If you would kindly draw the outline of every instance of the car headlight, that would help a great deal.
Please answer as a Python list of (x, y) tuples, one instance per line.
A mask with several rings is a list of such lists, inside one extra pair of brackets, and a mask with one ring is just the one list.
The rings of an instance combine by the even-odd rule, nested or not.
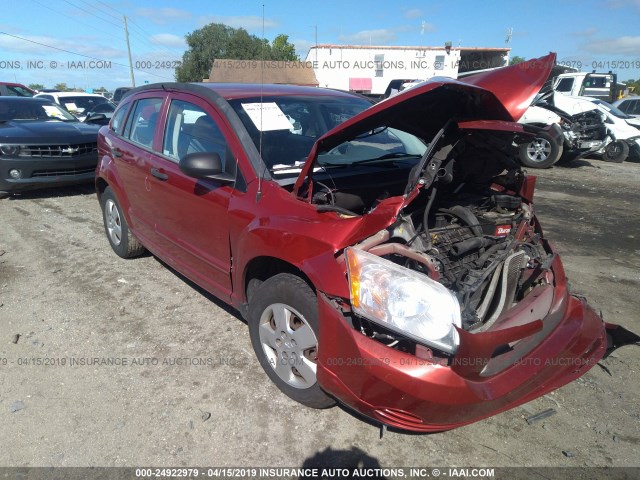
[(461, 326), (460, 306), (454, 294), (441, 284), (419, 273), (402, 267), (378, 256), (353, 248), (346, 248), (346, 253), (351, 305), (355, 313), (372, 321), (411, 338), (418, 342), (452, 354), (456, 351), (459, 344), (459, 336), (454, 326)]
[(0, 154), (10, 156), (16, 156), (20, 153), (21, 147), (20, 145), (12, 145), (0, 144)]

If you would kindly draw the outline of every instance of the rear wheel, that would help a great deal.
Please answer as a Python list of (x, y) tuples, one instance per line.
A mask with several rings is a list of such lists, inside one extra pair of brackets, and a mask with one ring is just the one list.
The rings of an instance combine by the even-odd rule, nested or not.
[(604, 150), (603, 156), (603, 160), (614, 163), (622, 163), (628, 157), (629, 153), (629, 146), (625, 141), (618, 140), (608, 144)]
[(120, 206), (111, 188), (107, 187), (103, 193), (101, 199), (101, 204), (103, 212), (103, 218), (106, 235), (112, 248), (116, 254), (123, 258), (132, 258), (141, 255), (145, 250), (141, 243), (132, 235), (129, 229), (125, 218), (121, 211)]
[(530, 143), (520, 145), (520, 149), (519, 154), (522, 164), (531, 168), (548, 168), (557, 162), (562, 154), (563, 147), (556, 142), (551, 136), (541, 131)]
[(313, 408), (326, 408), (334, 405), (335, 401), (320, 388), (316, 380), (318, 344), (317, 336), (318, 326), (318, 310), (316, 296), (307, 283), (297, 276), (290, 274), (278, 274), (259, 285), (252, 294), (249, 305), (248, 318), (250, 336), (254, 350), (265, 372), (281, 391), (298, 402)]

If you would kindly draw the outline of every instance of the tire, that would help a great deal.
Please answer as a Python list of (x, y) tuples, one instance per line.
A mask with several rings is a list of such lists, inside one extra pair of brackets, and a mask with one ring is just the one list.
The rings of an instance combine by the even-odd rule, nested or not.
[(543, 132), (538, 134), (535, 139), (528, 143), (520, 145), (519, 152), (520, 161), (524, 165), (531, 168), (549, 168), (559, 160), (562, 154), (563, 146), (558, 144), (550, 135)]
[(626, 160), (628, 156), (630, 151), (629, 146), (625, 141), (618, 140), (608, 144), (605, 148), (603, 154), (603, 160), (607, 162), (616, 163), (621, 163)]
[(103, 213), (103, 220), (106, 234), (113, 251), (119, 256), (123, 258), (132, 258), (141, 255), (145, 250), (141, 243), (131, 234), (128, 225), (117, 200), (111, 188), (107, 187), (103, 193), (101, 199), (101, 205)]
[(269, 377), (281, 391), (294, 400), (308, 407), (321, 409), (335, 405), (335, 400), (327, 395), (319, 386), (316, 379), (316, 362), (318, 347), (317, 335), (318, 329), (318, 309), (316, 296), (307, 283), (295, 275), (285, 273), (274, 276), (265, 281), (255, 290), (249, 303), (248, 316), (249, 331), (254, 351), (261, 365)]

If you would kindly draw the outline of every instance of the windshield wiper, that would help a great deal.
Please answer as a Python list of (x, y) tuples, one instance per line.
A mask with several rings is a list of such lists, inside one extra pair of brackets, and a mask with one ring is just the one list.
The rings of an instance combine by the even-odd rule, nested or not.
[(390, 153), (374, 158), (356, 161), (351, 163), (350, 165), (356, 165), (370, 163), (378, 161), (387, 159), (410, 158), (421, 158), (422, 155), (397, 152), (393, 152), (395, 153)]

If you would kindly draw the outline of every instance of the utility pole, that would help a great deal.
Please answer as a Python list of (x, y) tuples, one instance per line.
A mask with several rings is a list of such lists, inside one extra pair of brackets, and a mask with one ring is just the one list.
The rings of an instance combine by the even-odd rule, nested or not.
[(126, 16), (123, 15), (124, 24), (124, 28), (126, 41), (128, 53), (130, 72), (131, 83), (132, 87), (135, 87), (135, 80), (133, 71), (133, 67), (130, 47), (128, 30), (127, 25), (127, 21)]

